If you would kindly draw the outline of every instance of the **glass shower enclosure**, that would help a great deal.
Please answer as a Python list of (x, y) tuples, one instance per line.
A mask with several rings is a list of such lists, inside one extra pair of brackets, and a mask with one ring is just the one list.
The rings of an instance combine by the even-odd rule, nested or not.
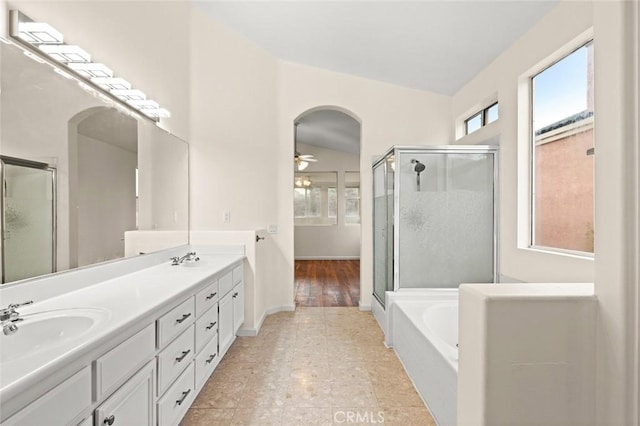
[(486, 145), (452, 145), (446, 146), (393, 147), (373, 164), (374, 296), (384, 307), (386, 291), (422, 288), (456, 288), (462, 283), (486, 283), (497, 282), (498, 275), (497, 255), (498, 147)]

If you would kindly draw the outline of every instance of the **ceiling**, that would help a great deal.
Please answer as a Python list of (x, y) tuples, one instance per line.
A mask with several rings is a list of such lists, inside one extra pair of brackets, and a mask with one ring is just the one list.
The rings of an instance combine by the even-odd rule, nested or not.
[(208, 14), (281, 59), (403, 86), (448, 95), (454, 94), (527, 31), (556, 4), (555, 0), (525, 1), (521, 0), (503, 1), (476, 0), (470, 1), (266, 1), (202, 1), (197, 3)]
[[(298, 120), (297, 137), (297, 143), (312, 145), (343, 152), (358, 155), (360, 151), (360, 123), (346, 114), (338, 111), (330, 110), (318, 110), (305, 115)], [(297, 149), (303, 154), (302, 150)]]

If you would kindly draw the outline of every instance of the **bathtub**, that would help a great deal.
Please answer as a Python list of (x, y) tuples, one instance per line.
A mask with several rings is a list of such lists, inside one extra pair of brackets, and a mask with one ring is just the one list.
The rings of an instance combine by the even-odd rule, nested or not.
[(458, 310), (457, 289), (428, 291), (412, 294), (410, 298), (401, 294), (392, 298), (391, 303), (386, 304), (388, 308), (389, 334), (386, 342), (393, 347), (421, 396), (431, 412), (438, 425), (443, 426), (456, 425), (458, 358)]

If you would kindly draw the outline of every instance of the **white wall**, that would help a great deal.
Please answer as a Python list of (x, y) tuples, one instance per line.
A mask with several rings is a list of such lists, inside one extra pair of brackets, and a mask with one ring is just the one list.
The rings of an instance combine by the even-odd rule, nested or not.
[(499, 138), (500, 147), (500, 274), (523, 281), (536, 282), (589, 282), (593, 280), (593, 260), (543, 252), (527, 249), (526, 225), (527, 215), (518, 217), (518, 200), (527, 200), (528, 174), (521, 175), (522, 169), (526, 170), (526, 146), (519, 146), (518, 107), (519, 78), (531, 68), (592, 26), (593, 20), (593, 8), (590, 3), (578, 2), (565, 2), (556, 7), (526, 34), (459, 91), (453, 98), (453, 119), (465, 118), (492, 100), (498, 99), (500, 107), (500, 118), (495, 122), (473, 134), (457, 140), (457, 144), (478, 143)]
[[(77, 200), (78, 218), (78, 267), (114, 259), (124, 257), (124, 235), (126, 231), (134, 230), (136, 226), (135, 172), (137, 164), (137, 153), (84, 135), (78, 135), (78, 196)], [(106, 204), (109, 208), (105, 209)]]
[(303, 112), (322, 106), (336, 107), (354, 116), (361, 124), (361, 155), (360, 160), (361, 182), (362, 240), (361, 263), (361, 307), (370, 307), (373, 286), (372, 207), (372, 179), (371, 166), (373, 158), (380, 155), (392, 145), (425, 145), (448, 144), (451, 139), (449, 124), (451, 120), (450, 110), (451, 106), (449, 97), (422, 91), (404, 88), (371, 80), (287, 62), (280, 62), (279, 70), (278, 161), (278, 192), (280, 237), (278, 242), (287, 261), (283, 285), (292, 292), (293, 286), (293, 193), (290, 188), (293, 177), (293, 122)]
[(189, 200), (188, 164), (189, 160), (189, 149), (188, 144), (148, 122), (138, 121), (138, 165), (139, 171), (138, 230), (188, 230), (189, 220), (188, 208)]
[(345, 201), (344, 197), (345, 177), (345, 172), (359, 172), (359, 156), (352, 154), (300, 143), (298, 143), (298, 152), (305, 154), (312, 154), (318, 161), (309, 163), (309, 166), (301, 173), (324, 172), (337, 172), (337, 193), (338, 197), (337, 224), (333, 225), (313, 226), (295, 225), (294, 253), (296, 259), (347, 259), (360, 258), (360, 236), (361, 228), (359, 224), (345, 224)]
[(636, 61), (638, 39), (634, 19), (637, 2), (594, 2), (595, 100), (595, 137), (596, 141), (595, 180), (595, 289), (599, 303), (597, 349), (598, 353), (596, 421), (600, 424), (638, 424), (638, 364), (633, 350), (639, 335), (637, 295), (640, 287), (636, 273), (640, 257), (640, 249), (636, 244), (639, 189), (632, 176), (638, 176), (640, 165), (637, 161), (639, 112), (636, 108), (638, 88), (633, 66)]
[[(637, 59), (637, 34), (633, 20), (635, 3), (619, 1), (575, 2), (561, 2), (538, 24), (453, 97), (453, 117), (459, 118), (476, 110), (486, 102), (496, 98), (500, 101), (500, 119), (474, 135), (459, 139), (456, 143), (476, 143), (499, 136), (501, 147), (501, 273), (523, 281), (556, 282), (594, 281), (596, 294), (599, 302), (598, 333), (596, 423), (610, 425), (637, 424), (638, 385), (637, 372), (638, 328), (637, 322), (638, 298), (637, 266), (638, 262), (637, 229), (638, 184), (629, 176), (638, 176), (637, 148), (637, 87), (632, 65)], [(593, 26), (595, 61), (596, 160), (595, 166), (595, 260), (527, 250), (522, 224), (526, 219), (526, 187), (528, 179), (526, 169), (526, 145), (522, 145), (522, 122), (519, 126), (518, 78)]]

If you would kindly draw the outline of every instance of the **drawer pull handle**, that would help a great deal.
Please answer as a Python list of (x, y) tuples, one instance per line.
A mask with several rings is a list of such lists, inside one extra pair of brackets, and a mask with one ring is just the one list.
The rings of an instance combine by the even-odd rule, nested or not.
[(177, 362), (180, 362), (184, 360), (186, 356), (190, 353), (191, 350), (190, 349), (186, 351), (182, 351), (182, 355), (176, 358), (175, 358)]
[(209, 294), (206, 298), (206, 300), (210, 300), (211, 299), (217, 295), (217, 292), (216, 292)]
[(207, 364), (212, 362), (214, 358), (218, 355), (216, 354), (212, 354), (206, 361)]
[(185, 320), (191, 316), (191, 313), (187, 313), (189, 314), (183, 314), (182, 318), (176, 320), (177, 323), (181, 323), (185, 321)]
[(181, 405), (185, 400), (191, 391), (191, 389), (188, 390), (183, 392), (182, 391), (182, 395), (180, 399), (176, 401), (177, 405)]
[(237, 297), (239, 293), (237, 292), (233, 294), (232, 297), (235, 298)]
[(103, 423), (108, 425), (111, 426), (115, 421), (115, 417), (116, 416), (112, 415), (106, 418), (105, 418)]
[(206, 328), (208, 330), (209, 330), (214, 327), (217, 323), (218, 322), (213, 322), (209, 324)]

